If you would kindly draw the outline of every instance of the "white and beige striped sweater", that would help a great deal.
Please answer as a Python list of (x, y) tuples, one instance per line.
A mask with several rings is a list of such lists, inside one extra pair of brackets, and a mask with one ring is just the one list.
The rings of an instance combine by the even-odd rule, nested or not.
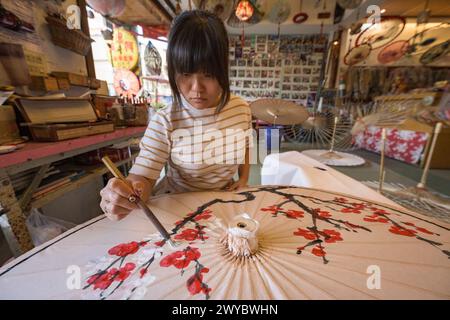
[(230, 101), (217, 115), (214, 108), (200, 110), (193, 107), (183, 99), (183, 106), (177, 108), (169, 106), (155, 113), (152, 118), (140, 143), (140, 152), (130, 172), (153, 180), (157, 180), (164, 165), (168, 164), (166, 177), (164, 182), (166, 191), (179, 192), (221, 189), (230, 181), (237, 172), (239, 164), (244, 162), (245, 154), (245, 148), (249, 146), (250, 140), (246, 138), (251, 134), (251, 112), (247, 102), (236, 96), (231, 96)]

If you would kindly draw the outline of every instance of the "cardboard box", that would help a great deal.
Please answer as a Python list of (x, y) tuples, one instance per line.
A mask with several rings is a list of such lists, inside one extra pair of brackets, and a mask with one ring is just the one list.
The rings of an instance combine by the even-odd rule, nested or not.
[(52, 75), (56, 77), (57, 78), (61, 78), (66, 79), (69, 81), (70, 85), (80, 86), (89, 87), (89, 82), (90, 82), (88, 77), (83, 75), (65, 72), (52, 72)]
[(0, 144), (6, 144), (13, 141), (20, 139), (20, 135), (16, 120), (15, 114), (13, 106), (9, 105), (0, 106)]
[(32, 76), (31, 79), (32, 79), (32, 83), (29, 87), (34, 90), (49, 91), (55, 91), (59, 90), (57, 79), (54, 77), (53, 77)]

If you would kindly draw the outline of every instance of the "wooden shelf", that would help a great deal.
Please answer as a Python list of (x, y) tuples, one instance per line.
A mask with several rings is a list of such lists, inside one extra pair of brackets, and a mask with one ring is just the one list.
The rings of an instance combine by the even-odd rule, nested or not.
[[(54, 191), (51, 191), (47, 194), (42, 197), (37, 199), (30, 202), (31, 207), (40, 208), (51, 202), (64, 194), (77, 189), (83, 185), (88, 183), (93, 179), (102, 175), (108, 172), (107, 168), (103, 166), (97, 166), (97, 167), (84, 176), (72, 182), (62, 186)], [(136, 153), (131, 156), (133, 157), (114, 163), (119, 167), (135, 159), (138, 153)]]

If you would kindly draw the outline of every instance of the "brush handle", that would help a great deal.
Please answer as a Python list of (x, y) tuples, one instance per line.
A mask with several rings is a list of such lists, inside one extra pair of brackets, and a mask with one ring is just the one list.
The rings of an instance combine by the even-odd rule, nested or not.
[(124, 182), (129, 189), (129, 190), (132, 195), (129, 199), (129, 201), (134, 202), (138, 205), (139, 208), (143, 210), (146, 215), (150, 220), (164, 239), (170, 241), (170, 235), (153, 213), (148, 207), (142, 199), (137, 195), (133, 189), (128, 183), (125, 178), (120, 171), (111, 160), (107, 155), (101, 159), (105, 165), (116, 178)]

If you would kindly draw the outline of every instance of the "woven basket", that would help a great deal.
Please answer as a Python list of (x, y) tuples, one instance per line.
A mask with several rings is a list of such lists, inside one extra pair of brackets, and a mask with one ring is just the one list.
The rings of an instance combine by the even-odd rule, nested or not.
[(65, 21), (61, 19), (49, 16), (46, 17), (47, 24), (48, 23), (53, 43), (58, 46), (70, 50), (86, 57), (91, 47), (91, 43), (93, 40), (88, 37), (82, 31), (78, 30), (72, 30), (67, 27)]

